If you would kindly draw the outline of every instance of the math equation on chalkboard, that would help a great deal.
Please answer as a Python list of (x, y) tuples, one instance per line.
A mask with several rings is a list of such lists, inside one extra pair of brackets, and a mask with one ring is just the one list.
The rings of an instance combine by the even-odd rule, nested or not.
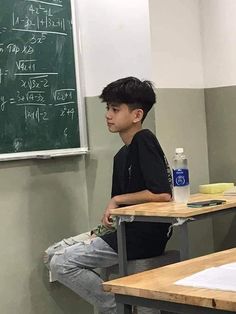
[(80, 92), (78, 88), (74, 48), (73, 27), (70, 0), (1, 0), (0, 23), (0, 153), (10, 153), (28, 151), (34, 151), (80, 147), (80, 139), (79, 116)]

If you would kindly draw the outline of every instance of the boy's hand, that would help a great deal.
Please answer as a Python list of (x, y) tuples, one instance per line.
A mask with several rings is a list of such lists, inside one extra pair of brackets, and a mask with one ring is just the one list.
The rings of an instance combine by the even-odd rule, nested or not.
[(113, 222), (111, 217), (110, 210), (118, 207), (118, 205), (116, 203), (114, 198), (112, 198), (108, 204), (107, 208), (105, 209), (104, 214), (101, 221), (103, 225), (104, 225), (109, 228), (111, 228)]

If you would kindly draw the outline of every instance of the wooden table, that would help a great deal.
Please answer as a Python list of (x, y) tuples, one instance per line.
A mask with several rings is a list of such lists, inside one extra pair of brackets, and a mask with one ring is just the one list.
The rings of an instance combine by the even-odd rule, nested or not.
[(193, 194), (190, 198), (190, 202), (214, 199), (222, 199), (227, 201), (221, 205), (198, 208), (191, 208), (184, 204), (178, 204), (174, 202), (163, 202), (147, 203), (124, 207), (111, 210), (111, 214), (117, 217), (118, 255), (119, 253), (119, 267), (120, 275), (127, 275), (127, 260), (125, 234), (125, 221), (135, 220), (135, 221), (168, 222), (172, 224), (179, 222), (181, 223), (177, 227), (179, 228), (180, 242), (179, 247), (181, 260), (189, 259), (189, 243), (188, 230), (187, 226), (189, 222), (215, 216), (224, 214), (235, 211), (236, 205), (236, 196), (223, 196), (223, 194)]
[(117, 301), (118, 314), (123, 313), (130, 314), (130, 305), (137, 305), (157, 308), (163, 310), (176, 313), (199, 314), (207, 314), (213, 313), (217, 314), (236, 313), (236, 292), (225, 291), (190, 287), (177, 285), (173, 284), (178, 280), (210, 267), (223, 265), (232, 262), (236, 262), (236, 248), (207, 255), (144, 272), (110, 281), (102, 283), (105, 291), (114, 293)]

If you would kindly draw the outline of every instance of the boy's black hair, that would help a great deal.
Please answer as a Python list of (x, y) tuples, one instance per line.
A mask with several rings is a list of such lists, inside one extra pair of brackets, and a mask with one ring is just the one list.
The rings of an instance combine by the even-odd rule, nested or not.
[(131, 110), (136, 109), (142, 109), (144, 113), (143, 116), (142, 122), (153, 105), (156, 101), (156, 97), (153, 89), (153, 85), (150, 81), (146, 80), (142, 81), (137, 78), (133, 77), (127, 77), (115, 81), (107, 85), (103, 90), (101, 95), (99, 96), (102, 100), (102, 102), (113, 104), (118, 104), (118, 105), (123, 103), (128, 105)]

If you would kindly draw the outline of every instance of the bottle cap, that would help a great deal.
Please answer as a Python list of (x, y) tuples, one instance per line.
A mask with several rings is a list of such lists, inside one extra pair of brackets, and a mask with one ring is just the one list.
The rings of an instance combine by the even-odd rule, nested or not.
[(178, 154), (180, 154), (184, 152), (184, 149), (182, 148), (176, 148), (175, 152)]

